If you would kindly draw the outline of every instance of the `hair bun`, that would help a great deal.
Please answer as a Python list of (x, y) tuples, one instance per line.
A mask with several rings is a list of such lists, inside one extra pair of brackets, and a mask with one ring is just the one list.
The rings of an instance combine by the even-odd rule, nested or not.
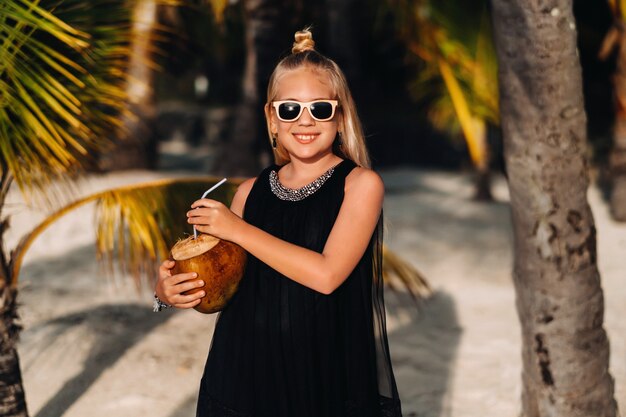
[(295, 37), (295, 41), (292, 48), (292, 54), (296, 54), (302, 52), (314, 50), (315, 43), (313, 40), (312, 32), (307, 27), (301, 31), (296, 32)]

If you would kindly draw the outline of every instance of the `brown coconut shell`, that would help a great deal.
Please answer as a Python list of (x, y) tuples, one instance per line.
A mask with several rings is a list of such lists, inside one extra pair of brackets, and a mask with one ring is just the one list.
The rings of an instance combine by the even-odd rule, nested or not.
[(171, 250), (171, 257), (176, 262), (171, 274), (195, 272), (199, 275), (194, 280), (203, 280), (206, 285), (188, 291), (183, 294), (192, 294), (203, 289), (206, 294), (194, 309), (205, 314), (213, 313), (223, 309), (235, 293), (245, 270), (246, 258), (246, 251), (237, 244), (217, 238), (207, 234), (199, 234), (196, 239), (192, 236), (176, 243)]

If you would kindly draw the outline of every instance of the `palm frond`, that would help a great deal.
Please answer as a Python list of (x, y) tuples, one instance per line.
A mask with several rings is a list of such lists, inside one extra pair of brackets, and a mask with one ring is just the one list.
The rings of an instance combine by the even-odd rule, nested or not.
[[(110, 274), (114, 273), (116, 260), (123, 273), (131, 274), (138, 286), (142, 284), (152, 285), (157, 272), (158, 261), (167, 258), (174, 243), (193, 231), (186, 222), (185, 214), (189, 209), (191, 203), (200, 197), (206, 189), (218, 182), (219, 178), (211, 177), (166, 179), (131, 185), (105, 191), (82, 198), (60, 209), (49, 216), (22, 239), (13, 251), (10, 266), (12, 273), (12, 286), (16, 286), (24, 255), (37, 237), (50, 225), (75, 209), (89, 203), (95, 203), (96, 247), (98, 258)], [(411, 265), (383, 246), (383, 277), (393, 290), (402, 285), (416, 300), (425, 298), (432, 292), (425, 278)], [(241, 180), (236, 179), (228, 181), (212, 193), (209, 197), (229, 205)]]
[(0, 156), (1, 166), (8, 171), (28, 200), (30, 188), (45, 191), (51, 181), (65, 178), (90, 159), (88, 154), (106, 143), (117, 131), (116, 116), (125, 111), (124, 93), (126, 49), (131, 36), (127, 29), (129, 18), (129, 3), (122, 0), (94, 0), (90, 2), (76, 0), (56, 1), (6, 0), (0, 10), (0, 32), (4, 35), (0, 47), (0, 94), (3, 104), (0, 110), (1, 137)]
[(475, 115), (494, 125), (500, 125), (499, 114), (499, 106), (498, 99), (499, 95), (497, 79), (497, 71), (498, 65), (489, 13), (485, 9), (482, 14), (479, 31), (476, 44), (476, 51), (474, 55), (476, 64), (472, 76), (471, 90), (473, 94), (472, 100)]
[(435, 99), (429, 107), (427, 115), (433, 127), (441, 131), (446, 131), (450, 134), (451, 138), (461, 137), (461, 127), (449, 94), (442, 94)]
[[(485, 123), (499, 124), (498, 109), (497, 64), (488, 11), (484, 0), (471, 0), (461, 3), (438, 2), (433, 0), (388, 0), (388, 4), (393, 12), (400, 37), (405, 40), (409, 51), (423, 60), (425, 64), (414, 80), (411, 91), (420, 91), (414, 95), (417, 100), (432, 104), (429, 115), (434, 126), (455, 135), (460, 127), (467, 141), (472, 159), (475, 163), (484, 159), (478, 151), (480, 141), (476, 140), (475, 126), (481, 126)], [(451, 109), (442, 108), (446, 103), (450, 105)], [(450, 100), (444, 99), (448, 95)]]
[[(0, 8), (0, 103), (0, 143), (0, 166), (8, 171), (28, 201), (31, 197), (28, 191), (34, 189), (45, 193), (38, 194), (50, 197), (45, 191), (51, 182), (66, 179), (82, 167), (93, 164), (92, 155), (112, 145), (113, 140), (124, 134), (122, 120), (129, 115), (127, 94), (128, 66), (133, 39), (143, 36), (132, 31), (133, 8), (136, 2), (125, 0), (5, 0)], [(179, 5), (180, 0), (157, 0), (159, 5)], [(149, 39), (149, 48), (156, 53), (155, 39)], [(157, 29), (155, 37), (159, 38), (161, 31)]]
[[(98, 257), (111, 273), (114, 269), (114, 260), (118, 261), (122, 271), (131, 274), (139, 284), (143, 280), (155, 276), (157, 260), (167, 258), (169, 250), (176, 240), (191, 232), (185, 220), (185, 214), (192, 202), (200, 198), (204, 191), (216, 183), (219, 179), (214, 177), (200, 177), (202, 178), (170, 179), (160, 180), (126, 186), (105, 191), (82, 198), (50, 214), (44, 221), (23, 237), (12, 253), (11, 266), (13, 280), (11, 284), (16, 286), (23, 258), (28, 249), (37, 237), (52, 223), (79, 207), (91, 203), (96, 203), (94, 224), (97, 225), (96, 236), (96, 246)], [(210, 197), (229, 205), (241, 180), (230, 180), (213, 192)]]
[(411, 296), (416, 301), (428, 298), (432, 293), (432, 289), (423, 275), (409, 263), (390, 250), (384, 244), (383, 249), (383, 278), (386, 284), (393, 290), (398, 290), (401, 285)]
[(465, 95), (447, 62), (443, 60), (438, 61), (441, 74), (450, 96), (458, 120), (467, 142), (471, 159), (477, 167), (484, 163), (486, 151), (482, 145), (482, 137), (476, 127), (476, 118), (472, 116), (471, 110)]

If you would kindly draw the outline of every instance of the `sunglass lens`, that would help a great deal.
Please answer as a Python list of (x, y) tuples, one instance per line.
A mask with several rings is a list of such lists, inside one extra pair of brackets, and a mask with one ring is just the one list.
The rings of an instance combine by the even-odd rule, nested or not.
[(286, 103), (282, 103), (278, 108), (278, 114), (280, 119), (287, 120), (293, 120), (297, 118), (300, 112), (300, 104), (293, 102), (288, 102)]
[(333, 108), (332, 103), (328, 102), (316, 102), (311, 105), (310, 109), (312, 114), (315, 118), (323, 120), (328, 119), (332, 116)]

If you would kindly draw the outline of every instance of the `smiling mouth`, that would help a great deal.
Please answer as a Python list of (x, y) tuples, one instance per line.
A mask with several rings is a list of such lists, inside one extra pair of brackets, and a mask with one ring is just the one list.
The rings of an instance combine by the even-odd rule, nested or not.
[(303, 143), (307, 143), (312, 141), (317, 138), (318, 134), (293, 134), (293, 135), (299, 142)]

